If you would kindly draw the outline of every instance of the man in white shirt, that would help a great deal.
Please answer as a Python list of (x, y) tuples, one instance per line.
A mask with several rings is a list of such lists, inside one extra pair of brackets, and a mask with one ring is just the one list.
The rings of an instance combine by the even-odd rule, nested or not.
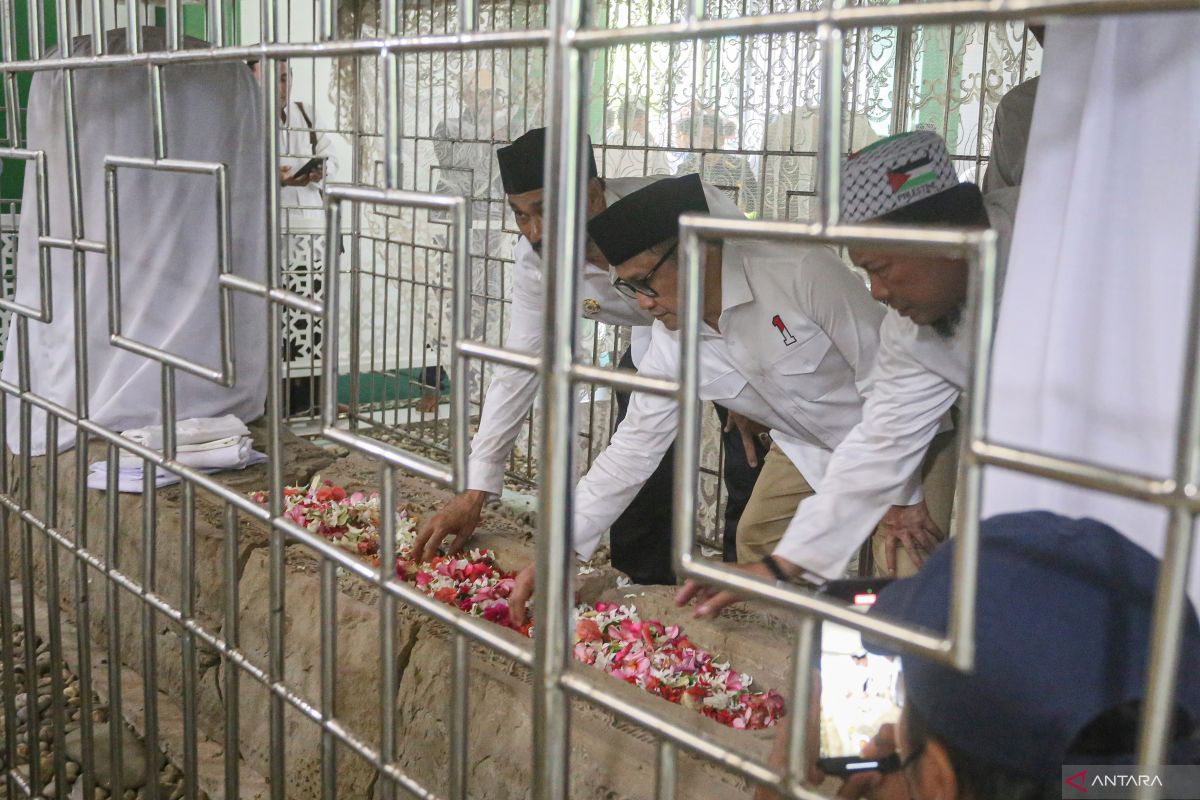
[[(850, 249), (851, 260), (869, 274), (872, 296), (890, 307), (880, 329), (880, 346), (862, 419), (832, 453), (819, 493), (800, 508), (770, 560), (773, 577), (806, 575), (819, 580), (840, 578), (849, 560), (889, 507), (909, 496), (928, 447), (966, 385), (970, 360), (970, 327), (961, 323), (968, 285), (966, 261), (896, 253), (883, 246), (877, 250)], [(996, 190), (985, 199), (974, 184), (958, 182), (943, 140), (934, 133), (920, 131), (889, 137), (853, 155), (842, 168), (842, 219), (848, 222), (877, 221), (996, 229), (1001, 241), (998, 264), (1005, 264), (1017, 189)], [(697, 616), (712, 616), (739, 597), (689, 581), (676, 598), (681, 605), (698, 596)], [(944, 538), (941, 530), (929, 530), (938, 539)]]
[[(815, 491), (801, 505), (824, 492), (824, 476), (833, 450), (859, 422), (878, 345), (878, 327), (885, 311), (829, 247), (732, 240), (707, 246), (700, 353), (700, 395), (768, 427), (773, 438)], [(655, 317), (651, 345), (639, 368), (643, 373), (671, 377), (678, 373), (677, 256), (678, 219), (682, 213), (707, 211), (699, 178), (695, 174), (659, 182), (621, 200), (589, 223), (589, 234), (616, 271), (615, 286), (636, 297), (640, 307)], [(629, 415), (576, 489), (573, 541), (576, 554), (585, 559), (593, 552), (605, 527), (651, 471), (676, 434), (678, 410), (673, 398), (634, 392)], [(510, 599), (512, 619), (522, 621), (533, 583), (532, 566), (521, 573)], [(915, 504), (922, 493), (919, 484), (901, 502)], [(769, 568), (761, 562), (746, 569), (763, 573)]]
[[(489, 386), (468, 463), (467, 489), (429, 519), (414, 544), (426, 559), (433, 557), (446, 537), (453, 537), (449, 551), (461, 549), (476, 528), (484, 502), (502, 492), (505, 464), (537, 393), (537, 374), (511, 367), (497, 366)], [(542, 349), (543, 309), (541, 248), (543, 231), (543, 170), (545, 128), (531, 130), (496, 154), (507, 198), (522, 236), (513, 251), (516, 264), (511, 312), (506, 347), (535, 355)], [(639, 500), (640, 513), (629, 513), (614, 526), (612, 537), (613, 564), (639, 583), (673, 583), (669, 537), (660, 536), (662, 530), (670, 531), (670, 465)], [(603, 255), (593, 246), (589, 246), (588, 261), (580, 277), (581, 314), (586, 318), (611, 324), (634, 326), (631, 353), (635, 364), (639, 363), (649, 341), (648, 328), (653, 318), (613, 287)], [(615, 179), (605, 182), (598, 179), (594, 157), (589, 162), (588, 214), (591, 218), (622, 197), (655, 181), (648, 178)], [(736, 206), (715, 187), (703, 186), (705, 197), (715, 213), (724, 216), (741, 216)]]

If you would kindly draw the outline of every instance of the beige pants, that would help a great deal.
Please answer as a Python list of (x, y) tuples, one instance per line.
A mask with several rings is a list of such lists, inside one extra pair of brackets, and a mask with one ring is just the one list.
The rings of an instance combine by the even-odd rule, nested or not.
[[(756, 563), (775, 549), (801, 502), (815, 492), (782, 451), (777, 446), (772, 446), (738, 526), (736, 536), (738, 563)], [(932, 518), (942, 531), (948, 531), (952, 514), (957, 467), (958, 428), (934, 437), (922, 466), (922, 481), (926, 504)], [(872, 534), (870, 549), (864, 553), (873, 556), (860, 561), (859, 574), (883, 575), (887, 573), (883, 536)], [(900, 548), (897, 553), (897, 574), (902, 576), (914, 574), (916, 569), (907, 552)]]

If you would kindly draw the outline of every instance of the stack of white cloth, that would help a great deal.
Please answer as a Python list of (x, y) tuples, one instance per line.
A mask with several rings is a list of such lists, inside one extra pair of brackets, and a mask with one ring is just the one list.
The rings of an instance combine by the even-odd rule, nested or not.
[[(253, 449), (249, 430), (241, 420), (231, 414), (220, 417), (183, 419), (176, 422), (176, 459), (179, 463), (205, 473), (242, 469), (266, 460), (266, 455)], [(142, 493), (145, 480), (143, 458), (123, 451), (119, 459), (117, 480), (118, 492)], [(149, 426), (125, 431), (121, 435), (134, 442), (161, 452), (163, 447), (163, 426)], [(89, 465), (87, 484), (89, 488), (106, 490), (108, 485), (108, 461), (99, 461)], [(155, 480), (155, 488), (180, 482), (180, 477), (174, 473), (158, 468)]]

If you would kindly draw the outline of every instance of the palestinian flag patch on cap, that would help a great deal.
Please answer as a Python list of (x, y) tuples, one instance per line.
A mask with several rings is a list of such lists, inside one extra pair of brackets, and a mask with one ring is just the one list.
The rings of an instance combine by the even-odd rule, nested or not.
[(958, 185), (959, 179), (953, 168), (944, 140), (928, 130), (895, 135), (875, 143), (848, 158), (842, 165), (841, 202), (843, 219), (848, 222), (858, 222), (879, 218), (903, 207)]

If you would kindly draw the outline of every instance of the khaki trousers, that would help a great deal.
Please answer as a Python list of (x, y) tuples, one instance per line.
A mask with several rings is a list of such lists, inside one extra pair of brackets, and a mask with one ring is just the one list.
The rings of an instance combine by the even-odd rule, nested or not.
[[(815, 492), (778, 446), (772, 446), (737, 529), (736, 539), (738, 563), (754, 563), (773, 552), (800, 504)], [(922, 466), (922, 482), (926, 503), (931, 517), (943, 532), (948, 532), (952, 515), (957, 468), (958, 428), (934, 437)], [(887, 573), (883, 536), (872, 534), (870, 552), (872, 565), (860, 564), (859, 574), (883, 575)], [(897, 554), (897, 574), (904, 577), (917, 571), (907, 552), (900, 548)]]

